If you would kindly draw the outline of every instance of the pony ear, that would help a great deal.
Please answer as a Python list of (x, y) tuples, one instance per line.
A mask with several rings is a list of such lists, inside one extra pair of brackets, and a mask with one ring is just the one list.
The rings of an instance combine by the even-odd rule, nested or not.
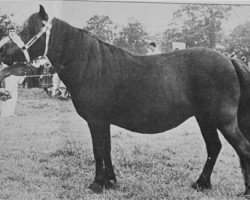
[(46, 20), (47, 22), (48, 18), (48, 15), (45, 10), (43, 6), (41, 5), (40, 4), (40, 9), (38, 15), (39, 13), (39, 16), (43, 19), (41, 20)]

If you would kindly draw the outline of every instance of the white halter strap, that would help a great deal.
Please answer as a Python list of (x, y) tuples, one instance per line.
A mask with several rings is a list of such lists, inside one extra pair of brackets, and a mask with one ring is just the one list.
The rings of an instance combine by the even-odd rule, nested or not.
[(48, 47), (50, 35), (51, 30), (52, 26), (51, 19), (46, 20), (48, 21), (43, 21), (41, 22), (45, 25), (44, 26), (39, 33), (38, 33), (25, 44), (24, 43), (20, 37), (19, 34), (18, 36), (14, 30), (10, 30), (8, 36), (4, 38), (0, 41), (0, 48), (4, 45), (11, 40), (14, 43), (22, 50), (25, 56), (27, 62), (30, 63), (30, 58), (29, 54), (27, 50), (45, 33), (46, 33), (46, 37), (45, 50), (43, 56), (45, 58), (48, 52)]

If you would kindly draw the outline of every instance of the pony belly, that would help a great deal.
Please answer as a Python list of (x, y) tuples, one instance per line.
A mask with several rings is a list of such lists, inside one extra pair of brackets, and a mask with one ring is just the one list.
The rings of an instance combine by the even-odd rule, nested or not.
[(135, 132), (149, 134), (154, 134), (163, 132), (171, 129), (176, 127), (185, 121), (189, 118), (193, 116), (192, 112), (183, 112), (172, 114), (167, 115), (162, 113), (155, 114), (141, 115), (137, 113), (134, 114), (134, 116), (124, 116), (116, 118), (117, 119), (110, 123), (113, 124), (128, 130)]

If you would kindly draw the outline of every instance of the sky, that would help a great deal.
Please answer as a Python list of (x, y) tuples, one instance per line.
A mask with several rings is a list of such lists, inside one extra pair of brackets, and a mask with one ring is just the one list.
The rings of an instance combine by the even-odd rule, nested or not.
[[(153, 1), (145, 3), (145, 1), (149, 1), (151, 0), (135, 0), (138, 2), (113, 2), (107, 2), (96, 1), (92, 2), (80, 1), (18, 1), (6, 1), (0, 0), (0, 13), (14, 14), (12, 20), (16, 23), (20, 25), (33, 13), (38, 11), (39, 7), (39, 4), (43, 5), (49, 16), (55, 16), (63, 20), (76, 27), (83, 28), (88, 20), (94, 15), (108, 15), (111, 19), (114, 22), (121, 25), (126, 25), (131, 17), (142, 23), (145, 28), (151, 35), (162, 32), (167, 29), (168, 25), (172, 18), (173, 12), (177, 10), (180, 6), (177, 0), (173, 1), (169, 0), (171, 2), (176, 2), (174, 3), (167, 3), (162, 0), (163, 3)], [(250, 19), (250, 1), (248, 6), (245, 0), (239, 1), (225, 1), (223, 2), (232, 3), (242, 3), (245, 5), (233, 6), (233, 12), (227, 21), (222, 24), (223, 29), (227, 35), (232, 29)], [(205, 0), (206, 3), (222, 3), (223, 1), (212, 1)], [(203, 0), (193, 0), (193, 2), (200, 2)], [(183, 3), (188, 1), (182, 0)], [(143, 3), (139, 1), (144, 1)]]

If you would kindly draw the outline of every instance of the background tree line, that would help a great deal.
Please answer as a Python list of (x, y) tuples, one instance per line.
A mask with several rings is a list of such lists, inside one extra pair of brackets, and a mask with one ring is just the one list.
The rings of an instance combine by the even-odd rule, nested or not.
[[(156, 35), (150, 35), (142, 24), (137, 20), (132, 18), (126, 25), (115, 24), (109, 16), (105, 16), (95, 15), (88, 20), (85, 27), (83, 28), (97, 36), (99, 39), (125, 49), (135, 54), (143, 55), (147, 54), (149, 47), (148, 43), (151, 41), (155, 41), (160, 47), (162, 52), (172, 51), (172, 42), (181, 42), (185, 43), (187, 47), (203, 46), (209, 48), (216, 49), (218, 44), (223, 47), (220, 51), (230, 53), (234, 52), (240, 56), (244, 56), (248, 59), (250, 59), (249, 51), (250, 49), (250, 21), (237, 27), (227, 36), (222, 29), (222, 23), (226, 21), (230, 15), (234, 7), (226, 5), (207, 5), (185, 4), (180, 6), (179, 9), (174, 12), (171, 22), (166, 28), (164, 32)], [(5, 35), (7, 27), (11, 22), (10, 17), (0, 11), (0, 37)]]
[(191, 48), (192, 47), (201, 46), (219, 50), (224, 53), (230, 54), (234, 52), (239, 56), (245, 56), (249, 61), (250, 57), (249, 53), (250, 47), (250, 21), (237, 27), (227, 36), (222, 28), (222, 23), (227, 21), (234, 7), (227, 5), (208, 5), (186, 4), (180, 6), (180, 8), (173, 13), (173, 17), (170, 23), (164, 32), (156, 35), (149, 35), (143, 25), (138, 21), (134, 19), (130, 19), (127, 25), (125, 26), (114, 24), (112, 20), (107, 16), (100, 16), (96, 15), (89, 19), (86, 26), (84, 28), (103, 40), (125, 49), (136, 54), (146, 54), (148, 51), (148, 45), (149, 41), (156, 41), (160, 47), (162, 52), (167, 52), (172, 50), (172, 42), (181, 42), (185, 43), (187, 47)]

